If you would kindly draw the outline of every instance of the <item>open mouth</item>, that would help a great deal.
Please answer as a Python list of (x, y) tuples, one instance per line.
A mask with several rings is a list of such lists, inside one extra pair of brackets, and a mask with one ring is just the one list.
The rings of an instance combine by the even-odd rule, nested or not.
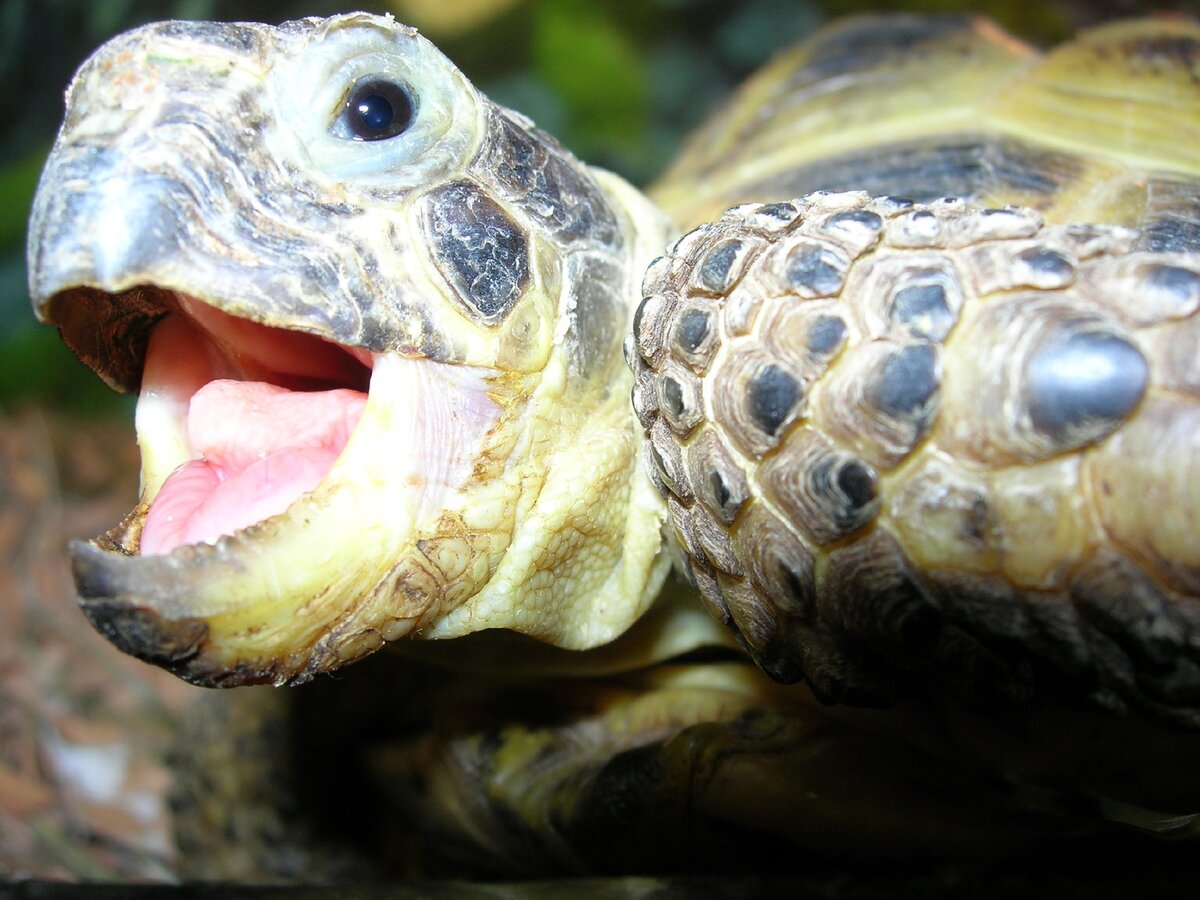
[(317, 489), (340, 457), (364, 412), (374, 360), (368, 351), (342, 346), (316, 336), (269, 327), (232, 316), (185, 295), (170, 293), (161, 297), (167, 315), (154, 327), (146, 353), (136, 419), (143, 460), (143, 502), (148, 504), (138, 546), (142, 555), (167, 553), (184, 544), (210, 543), (285, 511), (300, 497)]
[(443, 613), (450, 591), (465, 591), (482, 572), (459, 538), (431, 566), (421, 550), (448, 520), (460, 533), (505, 408), (498, 370), (430, 359), (401, 349), (373, 352), (320, 335), (256, 323), (183, 291), (144, 285), (117, 293), (76, 286), (54, 294), (47, 303), (49, 317), (80, 356), (114, 385), (140, 388), (135, 420), (142, 457), (141, 499), (124, 521), (96, 540), (73, 544), (74, 573), (82, 606), (93, 623), (120, 648), (204, 685), (303, 681), (423, 628)]

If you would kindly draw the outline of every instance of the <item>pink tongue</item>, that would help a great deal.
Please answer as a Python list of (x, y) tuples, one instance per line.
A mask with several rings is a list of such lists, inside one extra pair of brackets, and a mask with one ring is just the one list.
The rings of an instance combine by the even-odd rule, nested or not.
[(141, 537), (141, 554), (167, 553), (179, 545), (205, 541), (210, 542), (286, 510), (301, 495), (314, 489), (328, 472), (346, 444), (366, 404), (366, 394), (347, 389), (310, 393), (294, 392), (268, 383), (221, 380), (208, 383), (191, 397), (188, 415), (188, 433), (192, 448), (202, 456), (179, 467), (167, 478), (148, 511)]

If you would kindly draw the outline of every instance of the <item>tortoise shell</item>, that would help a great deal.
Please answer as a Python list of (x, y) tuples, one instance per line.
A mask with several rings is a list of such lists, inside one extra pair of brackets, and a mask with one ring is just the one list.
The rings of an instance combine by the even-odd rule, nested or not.
[[(654, 194), (687, 223), (751, 201), (681, 239), (648, 273), (634, 337), (635, 405), (648, 437), (648, 470), (669, 503), (691, 581), (766, 669), (783, 681), (804, 677), (827, 699), (884, 703), (922, 684), (981, 697), (1065, 692), (1120, 711), (1129, 704), (1174, 724), (1200, 725), (1200, 554), (1195, 551), (1198, 389), (1193, 370), (1200, 303), (1200, 152), (1175, 137), (1200, 127), (1197, 30), (1186, 23), (1145, 21), (1106, 26), (1042, 57), (981, 21), (888, 18), (849, 22), (769, 65), (700, 133)], [(823, 190), (793, 203), (778, 199)]]

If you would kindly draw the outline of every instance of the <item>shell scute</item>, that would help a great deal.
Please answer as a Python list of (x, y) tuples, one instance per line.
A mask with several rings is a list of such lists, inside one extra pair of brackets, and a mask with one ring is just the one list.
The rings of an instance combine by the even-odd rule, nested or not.
[[(1197, 592), (1199, 565), (1180, 537), (1200, 531), (1200, 501), (1191, 500), (1189, 433), (1200, 433), (1194, 402), (1167, 396), (1196, 396), (1196, 280), (1191, 257), (1143, 252), (1134, 231), (1116, 226), (1047, 224), (1038, 212), (1017, 208), (988, 209), (951, 201), (893, 208), (879, 198), (827, 194), (791, 202), (801, 215), (772, 234), (727, 295), (704, 294), (705, 326), (715, 339), (700, 385), (704, 415), (681, 443), (710, 534), (691, 526), (715, 590), (751, 654), (769, 671), (797, 667), (820, 695), (856, 702), (880, 702), (896, 688), (867, 649), (885, 642), (911, 680), (952, 672), (962, 692), (975, 696), (1027, 699), (1048, 683), (1071, 684), (1082, 702), (1113, 710), (1143, 709), (1160, 719), (1187, 722), (1200, 646), (1178, 604)], [(797, 248), (811, 259), (839, 259), (836, 291), (814, 298), (811, 278), (787, 279), (786, 261)], [(723, 221), (722, 231), (688, 244), (691, 259), (702, 258), (704, 241), (727, 240), (740, 211)], [(1151, 677), (1144, 667), (1173, 653), (1172, 674)], [(687, 262), (674, 280), (687, 293)]]

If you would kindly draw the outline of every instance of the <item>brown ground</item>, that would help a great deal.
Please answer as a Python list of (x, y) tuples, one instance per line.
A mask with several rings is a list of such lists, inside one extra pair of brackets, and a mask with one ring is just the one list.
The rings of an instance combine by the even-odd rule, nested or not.
[(0, 881), (7, 877), (70, 879), (169, 879), (177, 864), (167, 798), (170, 777), (165, 759), (177, 722), (202, 691), (117, 652), (90, 627), (75, 605), (66, 552), (67, 539), (96, 535), (111, 526), (131, 505), (136, 493), (137, 453), (127, 421), (80, 424), (41, 410), (29, 409), (14, 415), (0, 415)]

